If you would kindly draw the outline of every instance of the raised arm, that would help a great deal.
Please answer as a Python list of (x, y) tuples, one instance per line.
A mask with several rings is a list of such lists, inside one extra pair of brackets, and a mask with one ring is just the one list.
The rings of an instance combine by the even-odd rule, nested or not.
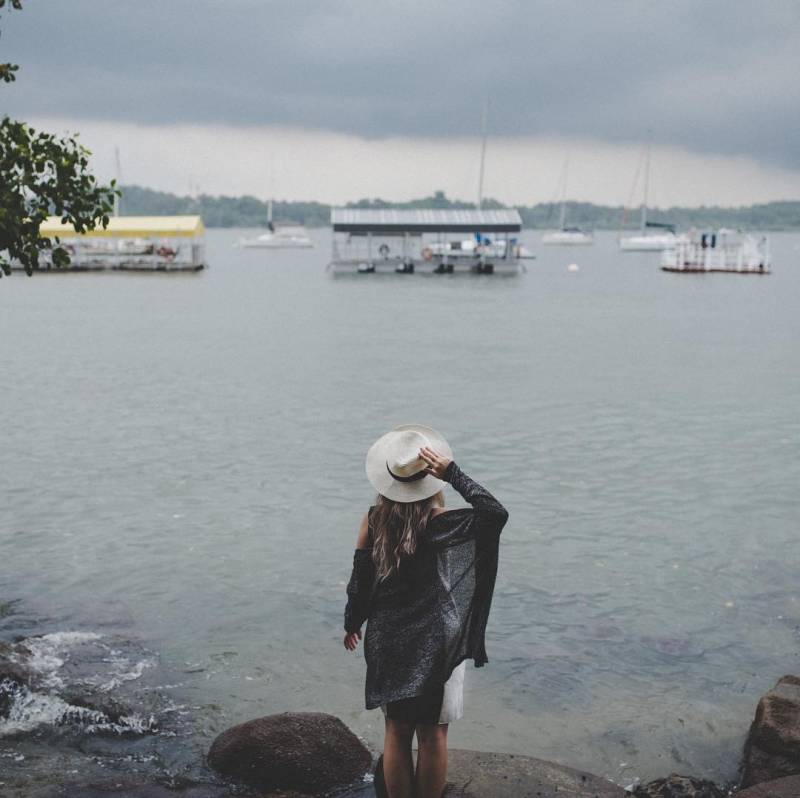
[(508, 519), (508, 512), (498, 500), (485, 488), (466, 475), (454, 461), (443, 457), (432, 449), (425, 447), (419, 451), (428, 464), (428, 472), (440, 479), (449, 482), (453, 487), (473, 508), (475, 520), (479, 525), (481, 531), (494, 531), (499, 534)]

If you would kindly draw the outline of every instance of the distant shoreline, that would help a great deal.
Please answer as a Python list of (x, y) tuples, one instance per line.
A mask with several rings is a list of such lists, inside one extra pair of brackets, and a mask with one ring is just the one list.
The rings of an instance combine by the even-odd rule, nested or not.
[[(122, 186), (121, 211), (122, 215), (166, 215), (201, 214), (207, 228), (267, 227), (267, 202), (252, 196), (181, 196), (138, 186)], [(674, 224), (677, 229), (726, 227), (771, 232), (800, 230), (800, 199), (780, 201), (735, 208), (711, 207), (674, 207), (666, 209), (648, 208), (648, 221)], [(567, 205), (566, 217), (569, 225), (598, 230), (638, 229), (639, 210), (570, 200)], [(272, 204), (276, 223), (299, 224), (311, 228), (329, 227), (331, 205), (315, 201), (295, 201), (277, 200)], [(432, 209), (468, 209), (476, 207), (473, 203), (447, 198), (443, 192), (437, 192), (432, 196), (406, 202), (392, 202), (376, 199), (347, 203), (347, 207), (363, 208)], [(518, 206), (524, 229), (533, 230), (551, 229), (559, 225), (559, 208), (553, 203), (541, 203), (531, 206)], [(482, 205), (487, 210), (508, 207), (490, 198)]]

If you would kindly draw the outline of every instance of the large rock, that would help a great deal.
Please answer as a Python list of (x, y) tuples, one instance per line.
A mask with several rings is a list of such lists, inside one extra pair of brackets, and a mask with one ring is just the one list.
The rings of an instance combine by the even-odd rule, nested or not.
[(371, 754), (353, 733), (336, 717), (321, 713), (283, 713), (253, 720), (230, 728), (215, 738), (208, 755), (208, 763), (219, 772), (264, 791), (291, 790), (316, 795), (336, 787), (343, 787), (360, 779), (370, 768), (372, 761)]
[(261, 798), (253, 794), (244, 794), (239, 791), (233, 792), (231, 788), (207, 784), (187, 783), (169, 787), (152, 782), (143, 777), (129, 776), (124, 775), (110, 780), (90, 782), (72, 781), (64, 781), (60, 784), (42, 787), (37, 789), (33, 788), (25, 793), (26, 798), (246, 798)]
[[(450, 749), (448, 753), (448, 776), (443, 798), (624, 798), (629, 795), (624, 789), (598, 776), (549, 761), (519, 755), (491, 753), (457, 749)], [(382, 756), (375, 773), (375, 790), (378, 797), (386, 796), (385, 786), (382, 782)]]
[(779, 679), (774, 688), (760, 699), (744, 748), (741, 787), (747, 787), (786, 776), (800, 774), (800, 677), (787, 675)]
[(680, 775), (675, 772), (666, 777), (654, 780), (645, 785), (638, 785), (632, 794), (637, 798), (723, 798), (727, 794), (711, 781), (694, 777)]
[(735, 798), (798, 798), (800, 795), (800, 776), (790, 776), (758, 784), (743, 790), (735, 793)]

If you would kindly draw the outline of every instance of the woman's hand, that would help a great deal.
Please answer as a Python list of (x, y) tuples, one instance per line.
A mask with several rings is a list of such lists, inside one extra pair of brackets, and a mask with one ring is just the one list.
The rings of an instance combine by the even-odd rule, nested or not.
[(359, 631), (345, 634), (343, 642), (345, 648), (349, 651), (354, 651), (357, 646), (357, 641), (361, 639), (362, 635), (360, 629)]
[(440, 479), (444, 479), (444, 472), (450, 464), (451, 460), (444, 457), (434, 450), (429, 447), (422, 447), (419, 454), (428, 465), (426, 469), (427, 473), (432, 475)]

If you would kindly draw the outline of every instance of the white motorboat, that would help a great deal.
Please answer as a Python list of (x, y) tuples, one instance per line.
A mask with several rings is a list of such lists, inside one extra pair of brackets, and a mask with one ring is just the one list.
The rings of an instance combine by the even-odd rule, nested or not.
[[(639, 232), (625, 236), (620, 235), (619, 241), (620, 251), (663, 251), (674, 246), (677, 238), (675, 234), (674, 225), (647, 221), (647, 205), (648, 199), (651, 143), (648, 137), (645, 153), (644, 183)], [(634, 185), (638, 180), (638, 166), (634, 181)], [(650, 229), (658, 232), (649, 233)]]
[(315, 245), (304, 228), (299, 226), (291, 227), (279, 227), (258, 236), (239, 240), (239, 246), (246, 248), (311, 248)]
[(551, 245), (591, 245), (594, 240), (592, 232), (584, 231), (576, 227), (563, 227), (562, 229), (545, 232), (542, 236), (542, 244)]
[(639, 234), (620, 238), (619, 244), (621, 251), (662, 251), (675, 246), (678, 237), (672, 232), (657, 234)]
[(273, 222), (273, 203), (271, 198), (268, 203), (268, 215), (267, 222), (268, 232), (254, 237), (239, 239), (237, 246), (248, 248), (282, 249), (287, 248), (314, 248), (314, 243), (303, 226), (276, 226)]

